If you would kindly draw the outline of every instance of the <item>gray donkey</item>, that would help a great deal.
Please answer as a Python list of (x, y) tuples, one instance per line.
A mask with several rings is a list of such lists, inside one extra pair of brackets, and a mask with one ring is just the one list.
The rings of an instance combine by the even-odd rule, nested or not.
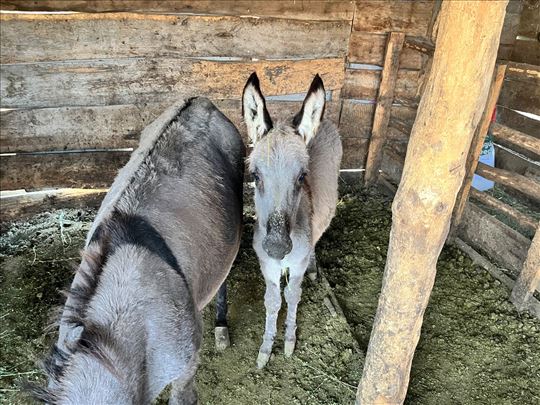
[[(116, 178), (100, 209), (89, 233), (81, 264), (75, 275), (60, 322), (59, 340), (45, 364), (49, 377), (49, 388), (33, 389), (37, 399), (54, 404), (149, 404), (168, 384), (172, 383), (169, 404), (192, 404), (197, 402), (194, 380), (202, 337), (200, 312), (216, 293), (226, 278), (239, 248), (242, 218), (242, 195), (245, 148), (236, 127), (206, 98), (194, 98), (167, 111), (142, 132), (140, 146)], [(218, 305), (218, 320), (225, 328), (225, 288), (221, 287)]]
[(325, 104), (325, 91), (321, 78), (316, 75), (309, 89), (300, 111), (293, 119), (292, 126), (279, 123), (274, 127), (266, 106), (257, 75), (253, 73), (245, 85), (243, 96), (243, 115), (250, 138), (255, 146), (249, 158), (249, 169), (255, 181), (255, 204), (257, 217), (253, 245), (259, 259), (266, 284), (265, 302), (266, 312), (265, 332), (257, 361), (258, 368), (264, 367), (269, 360), (276, 332), (277, 317), (281, 306), (280, 279), (284, 273), (289, 272), (288, 284), (284, 289), (284, 295), (288, 305), (286, 323), (284, 352), (287, 357), (293, 354), (296, 340), (296, 314), (301, 295), (301, 285), (306, 268), (316, 272), (315, 245), (332, 220), (337, 203), (339, 170), (342, 154), (341, 142), (336, 126), (323, 119)]

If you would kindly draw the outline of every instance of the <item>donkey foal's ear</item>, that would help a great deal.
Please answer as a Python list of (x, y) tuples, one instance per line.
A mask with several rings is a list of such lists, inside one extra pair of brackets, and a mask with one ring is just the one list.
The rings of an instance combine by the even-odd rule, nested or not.
[(246, 124), (248, 134), (252, 142), (255, 143), (270, 130), (273, 126), (271, 119), (267, 110), (264, 97), (260, 89), (259, 80), (255, 72), (250, 75), (250, 76), (243, 90), (243, 95), (242, 114)]
[(314, 78), (309, 89), (300, 111), (293, 119), (293, 125), (297, 130), (302, 137), (307, 145), (316, 134), (323, 117), (325, 106), (325, 90), (322, 80), (318, 74)]

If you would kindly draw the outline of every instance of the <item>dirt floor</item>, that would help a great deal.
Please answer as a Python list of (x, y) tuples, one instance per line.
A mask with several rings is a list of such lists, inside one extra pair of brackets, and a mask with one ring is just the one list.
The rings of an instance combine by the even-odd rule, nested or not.
[[(334, 223), (317, 248), (319, 263), (347, 317), (332, 316), (323, 301), (328, 294), (322, 283), (312, 283), (306, 280), (298, 317), (298, 345), (293, 358), (283, 357), (283, 339), (279, 334), (269, 366), (261, 371), (256, 369), (255, 362), (264, 327), (263, 282), (251, 244), (253, 213), (247, 210), (244, 241), (230, 278), (229, 313), (232, 347), (221, 354), (213, 349), (213, 307), (205, 311), (205, 337), (197, 379), (201, 404), (349, 404), (353, 402), (356, 384), (360, 376), (382, 279), (391, 220), (389, 199), (376, 194), (343, 194)], [(439, 261), (437, 279), (424, 322), (421, 339), (414, 359), (410, 387), (406, 403), (414, 404), (540, 404), (540, 322), (527, 315), (518, 315), (507, 299), (508, 291), (488, 274), (477, 268), (455, 248), (445, 248)], [(25, 379), (38, 380), (42, 378), (36, 364), (54, 338), (54, 329), (44, 330), (54, 316), (54, 308), (63, 302), (58, 291), (69, 284), (94, 211), (66, 210), (39, 215), (24, 223), (15, 224), (0, 236), (0, 403), (18, 404), (30, 402), (20, 393), (17, 383)]]

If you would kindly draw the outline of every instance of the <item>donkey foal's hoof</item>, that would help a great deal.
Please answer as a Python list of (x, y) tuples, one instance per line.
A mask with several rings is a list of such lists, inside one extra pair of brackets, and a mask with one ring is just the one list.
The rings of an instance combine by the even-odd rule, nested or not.
[(284, 347), (284, 353), (286, 357), (288, 357), (292, 356), (293, 353), (295, 348), (295, 340), (285, 340)]
[(230, 347), (230, 340), (229, 336), (228, 327), (224, 326), (222, 327), (215, 327), (215, 346), (218, 351), (222, 351), (229, 347)]
[(264, 368), (268, 362), (270, 358), (271, 354), (269, 353), (267, 353), (259, 352), (257, 360), (257, 368), (260, 369)]

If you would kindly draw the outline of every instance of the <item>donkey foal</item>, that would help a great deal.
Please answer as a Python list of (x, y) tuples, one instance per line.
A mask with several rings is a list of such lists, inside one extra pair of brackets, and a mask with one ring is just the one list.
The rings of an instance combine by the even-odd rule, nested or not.
[(341, 141), (336, 127), (328, 121), (323, 121), (325, 105), (325, 91), (321, 78), (316, 75), (309, 89), (300, 111), (294, 118), (291, 126), (280, 123), (274, 126), (267, 110), (257, 75), (253, 73), (245, 85), (243, 96), (243, 116), (254, 148), (249, 158), (249, 168), (256, 183), (255, 200), (257, 223), (255, 228), (253, 245), (259, 259), (266, 286), (265, 300), (266, 314), (265, 332), (257, 361), (258, 368), (264, 367), (269, 360), (276, 332), (277, 315), (281, 307), (280, 281), (282, 274), (288, 271), (289, 275), (288, 285), (284, 288), (284, 295), (288, 305), (286, 320), (285, 341), (285, 356), (293, 355), (296, 339), (296, 314), (302, 291), (301, 286), (304, 274), (309, 266), (309, 271), (316, 271), (315, 245), (330, 223), (335, 213), (339, 170), (342, 154)]

